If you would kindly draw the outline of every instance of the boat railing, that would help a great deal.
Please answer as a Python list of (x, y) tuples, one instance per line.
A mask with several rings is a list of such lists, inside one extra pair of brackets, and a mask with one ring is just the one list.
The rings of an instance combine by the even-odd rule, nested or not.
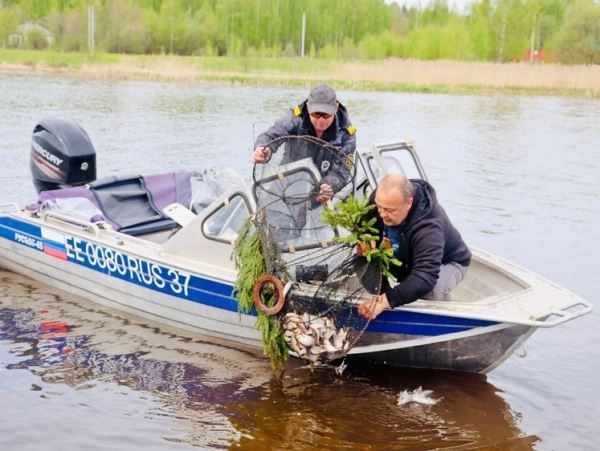
[(20, 209), (17, 203), (13, 202), (7, 202), (9, 203), (4, 203), (0, 204), (0, 212), (3, 213), (9, 213), (17, 211), (21, 210)]
[(81, 220), (77, 218), (52, 211), (47, 211), (42, 214), (42, 219), (46, 222), (53, 220), (59, 222), (68, 224), (72, 226), (77, 226), (83, 230), (90, 231), (94, 234), (95, 237), (99, 237), (100, 229), (98, 225), (89, 221)]
[[(399, 307), (394, 310), (431, 314), (452, 316), (501, 323), (508, 323), (528, 326), (533, 327), (550, 328), (572, 320), (591, 312), (593, 308), (592, 304), (582, 299), (576, 299), (571, 302), (567, 302), (562, 307), (549, 309), (542, 312), (532, 313), (529, 318), (514, 314), (510, 311), (505, 313), (487, 312), (481, 310), (482, 304), (476, 302), (470, 303), (468, 302), (460, 303), (461, 308), (444, 308), (444, 302), (436, 301), (419, 301), (413, 304), (409, 304)], [(436, 303), (436, 309), (431, 308), (432, 303)], [(428, 303), (426, 308), (422, 302)]]
[(553, 327), (576, 318), (584, 315), (592, 311), (592, 305), (588, 302), (583, 300), (579, 300), (568, 306), (558, 310), (553, 309), (547, 315), (540, 319), (531, 321), (532, 325), (539, 327)]

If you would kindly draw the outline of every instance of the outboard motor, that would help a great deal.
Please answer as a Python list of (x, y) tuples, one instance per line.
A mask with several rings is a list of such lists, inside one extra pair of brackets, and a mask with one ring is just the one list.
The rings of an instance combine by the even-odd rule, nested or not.
[(96, 165), (95, 150), (87, 133), (76, 123), (67, 119), (55, 116), (42, 119), (35, 127), (33, 131), (30, 160), (30, 166), (34, 185), (38, 193), (42, 191), (81, 185), (93, 182), (96, 178)]

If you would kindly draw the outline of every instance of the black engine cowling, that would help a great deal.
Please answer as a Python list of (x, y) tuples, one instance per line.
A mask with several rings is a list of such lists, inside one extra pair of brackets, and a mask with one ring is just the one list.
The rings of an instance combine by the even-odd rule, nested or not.
[(88, 135), (82, 127), (70, 120), (55, 116), (42, 119), (35, 127), (33, 131), (30, 160), (30, 167), (35, 187), (38, 192), (48, 190), (81, 185), (93, 182), (96, 178), (96, 161), (95, 150)]

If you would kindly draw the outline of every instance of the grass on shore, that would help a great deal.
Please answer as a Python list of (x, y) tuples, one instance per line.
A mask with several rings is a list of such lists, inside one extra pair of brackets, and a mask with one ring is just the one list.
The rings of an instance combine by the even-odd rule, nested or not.
[(287, 86), (307, 87), (317, 82), (327, 82), (339, 89), (348, 89), (405, 92), (427, 92), (473, 94), (497, 93), (578, 96), (600, 99), (600, 66), (512, 63), (505, 64), (477, 62), (427, 61), (392, 59), (376, 61), (351, 61), (302, 58), (214, 57), (197, 57), (166, 55), (128, 55), (97, 53), (78, 53), (0, 49), (0, 70), (30, 70), (61, 73), (70, 76), (101, 79), (140, 79), (187, 82), (211, 82), (256, 85)]

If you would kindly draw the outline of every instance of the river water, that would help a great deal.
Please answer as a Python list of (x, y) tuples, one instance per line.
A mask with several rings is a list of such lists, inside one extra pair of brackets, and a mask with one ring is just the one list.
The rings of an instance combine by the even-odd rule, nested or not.
[[(341, 377), (325, 367), (312, 370), (292, 361), (283, 374), (274, 374), (264, 357), (205, 341), (202, 337), (105, 308), (17, 275), (0, 271), (0, 448), (8, 450), (169, 450), (194, 448), (297, 449), (597, 449), (600, 411), (600, 332), (598, 311), (561, 326), (537, 331), (521, 351), (487, 376), (397, 369), (348, 367)], [(574, 98), (375, 93), (339, 91), (339, 98), (351, 110), (360, 148), (401, 139), (412, 139), (444, 206), (468, 242), (527, 267), (594, 303), (598, 300), (600, 249), (600, 101)], [(118, 82), (83, 80), (41, 74), (0, 72), (0, 203), (14, 201), (22, 205), (35, 197), (28, 166), (31, 131), (40, 118), (56, 114), (71, 118), (87, 130), (96, 148), (99, 174), (149, 174), (169, 170), (228, 166), (249, 176), (253, 137), (306, 95), (306, 90), (122, 81)], [(432, 390), (437, 405), (397, 405), (398, 393), (420, 387)]]

